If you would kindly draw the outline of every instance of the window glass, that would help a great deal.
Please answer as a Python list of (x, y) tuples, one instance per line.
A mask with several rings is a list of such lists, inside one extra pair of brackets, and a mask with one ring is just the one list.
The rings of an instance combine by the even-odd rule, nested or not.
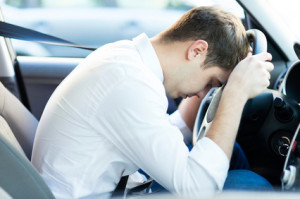
[[(80, 44), (96, 48), (108, 43), (124, 39), (131, 39), (144, 31), (150, 37), (151, 37), (167, 28), (175, 22), (186, 11), (194, 7), (202, 5), (219, 5), (224, 9), (238, 15), (239, 17), (244, 18), (243, 11), (239, 5), (233, 0), (135, 0), (0, 0), (3, 14), (6, 21), (18, 25), (36, 30), (44, 33), (49, 34)], [(43, 44), (23, 42), (23, 41), (12, 40), (15, 49), (18, 55), (39, 56), (76, 57), (84, 57), (88, 55), (90, 51), (71, 48), (54, 46)]]
[(298, 39), (300, 42), (300, 25), (299, 21), (300, 15), (299, 9), (300, 5), (300, 1), (298, 0), (284, 0), (286, 1), (278, 0), (266, 0), (269, 6), (270, 5), (275, 10), (281, 18), (288, 26), (292, 31), (291, 32), (295, 34), (295, 35)]
[(5, 0), (5, 4), (21, 8), (30, 7), (52, 8), (73, 7), (109, 7), (132, 8), (153, 8), (157, 9), (176, 8), (181, 8), (183, 9), (187, 7), (191, 7), (193, 3), (192, 1), (180, 0), (62, 0)]

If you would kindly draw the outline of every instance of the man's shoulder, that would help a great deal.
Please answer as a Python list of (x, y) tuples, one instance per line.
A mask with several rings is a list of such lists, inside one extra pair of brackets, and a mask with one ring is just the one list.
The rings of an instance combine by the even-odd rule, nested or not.
[(129, 55), (136, 55), (137, 51), (136, 47), (133, 41), (131, 40), (122, 40), (118, 41), (111, 43), (105, 45), (96, 50), (97, 53), (106, 54), (110, 54), (114, 55), (115, 54), (120, 55), (124, 54)]
[(102, 65), (113, 65), (116, 67), (123, 67), (128, 68), (128, 66), (132, 66), (139, 65), (143, 64), (141, 57), (135, 46), (134, 42), (130, 40), (121, 40), (116, 42), (107, 44), (101, 47), (87, 57), (87, 60), (93, 60), (93, 61)]
[(122, 82), (120, 81), (134, 82), (134, 84), (140, 84), (147, 85), (150, 87), (154, 86), (159, 87), (163, 86), (161, 81), (156, 76), (143, 59), (134, 42), (130, 40), (123, 40), (108, 44), (98, 49), (85, 59), (78, 68), (81, 72), (80, 73), (81, 78), (85, 74), (87, 74), (89, 79), (94, 78), (96, 82), (100, 82), (104, 81), (110, 84), (108, 85), (113, 85), (113, 82)]

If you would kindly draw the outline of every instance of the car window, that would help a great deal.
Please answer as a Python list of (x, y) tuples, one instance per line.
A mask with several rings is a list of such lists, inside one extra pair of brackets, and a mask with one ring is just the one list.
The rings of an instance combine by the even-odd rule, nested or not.
[(275, 11), (280, 17), (287, 25), (292, 31), (291, 31), (297, 38), (299, 42), (300, 40), (300, 25), (299, 23), (300, 13), (299, 11), (300, 1), (294, 0), (284, 0), (286, 1), (278, 0), (266, 0), (266, 1)]
[(111, 7), (134, 8), (132, 7), (141, 8), (185, 8), (186, 6), (190, 7), (193, 3), (190, 3), (190, 1), (180, 0), (146, 0), (142, 1), (138, 0), (71, 0), (63, 0), (65, 1), (57, 0), (6, 0), (5, 3), (12, 6), (21, 8), (32, 7), (41, 7), (46, 8), (53, 7), (51, 8), (74, 7)]
[[(196, 6), (203, 5), (219, 5), (224, 9), (238, 15), (239, 17), (244, 18), (244, 14), (242, 8), (233, 0), (142, 0), (63, 0), (0, 0), (4, 18), (8, 22), (49, 34), (80, 44), (96, 48), (108, 43), (124, 39), (131, 39), (139, 34), (144, 32), (150, 37), (162, 31), (174, 23), (186, 11)], [(88, 55), (90, 51), (65, 47), (52, 46), (44, 44), (30, 43), (16, 40), (12, 40), (13, 45), (18, 55), (35, 56), (74, 57), (84, 57)]]

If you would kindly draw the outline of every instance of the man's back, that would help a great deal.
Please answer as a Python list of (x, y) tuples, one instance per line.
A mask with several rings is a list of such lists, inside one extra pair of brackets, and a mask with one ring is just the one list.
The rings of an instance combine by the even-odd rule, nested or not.
[[(155, 96), (159, 91), (164, 94), (164, 90), (158, 78), (145, 67), (139, 55), (131, 41), (122, 41), (117, 43), (109, 45), (94, 53), (71, 73), (58, 88), (49, 101), (46, 107), (38, 128), (33, 153), (33, 163), (41, 173), (51, 189), (58, 198), (68, 196), (77, 198), (92, 193), (109, 193), (113, 190), (121, 175), (126, 175), (134, 173), (138, 168), (126, 156), (115, 144), (121, 144), (115, 140), (118, 133), (122, 133), (122, 128), (130, 128), (130, 124), (126, 124), (126, 119), (127, 115), (122, 115), (122, 106), (133, 102), (115, 98), (121, 93), (126, 94), (124, 90), (127, 86), (131, 87), (131, 92), (136, 92), (135, 95), (147, 95), (148, 91), (145, 90), (149, 84), (155, 85), (158, 89), (152, 90)], [(158, 100), (163, 102), (161, 106), (167, 106), (166, 98)], [(135, 83), (136, 87), (130, 86)], [(131, 140), (133, 145), (135, 140)]]

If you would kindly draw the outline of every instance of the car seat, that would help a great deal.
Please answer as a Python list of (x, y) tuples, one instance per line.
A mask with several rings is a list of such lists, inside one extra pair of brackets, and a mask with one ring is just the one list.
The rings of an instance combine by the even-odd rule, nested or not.
[(34, 137), (38, 122), (36, 119), (15, 96), (10, 93), (0, 82), (0, 177), (0, 187), (8, 193), (14, 199), (34, 198), (43, 199), (54, 199), (54, 197), (50, 190), (37, 171), (29, 161), (31, 154)]
[(38, 123), (37, 119), (32, 115), (16, 97), (5, 88), (0, 81), (0, 114), (5, 120), (16, 138), (20, 144), (28, 159), (30, 160), (31, 156), (34, 138)]

